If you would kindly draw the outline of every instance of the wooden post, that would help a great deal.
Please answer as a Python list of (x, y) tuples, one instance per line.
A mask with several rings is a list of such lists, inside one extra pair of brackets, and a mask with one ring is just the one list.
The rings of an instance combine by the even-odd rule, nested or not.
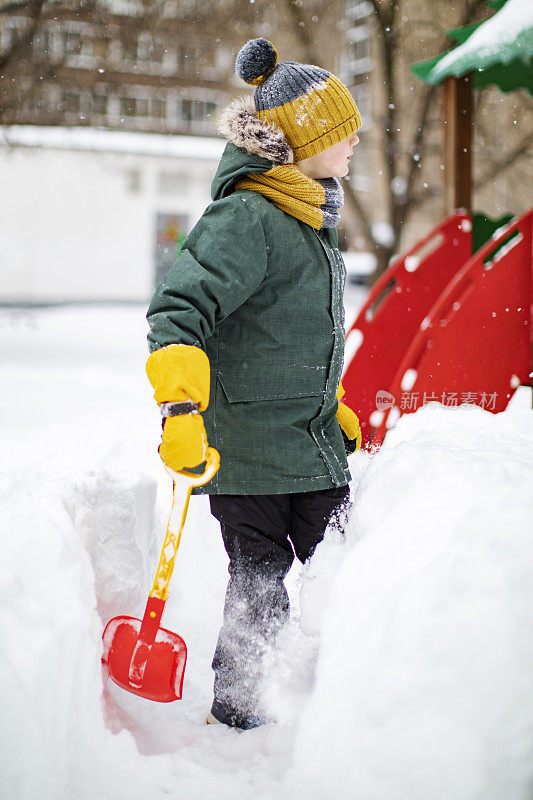
[(472, 75), (468, 74), (460, 78), (450, 77), (443, 82), (442, 91), (442, 108), (444, 137), (443, 146), (444, 186), (444, 213), (445, 217), (460, 207), (472, 213), (472, 150), (473, 128), (473, 86)]

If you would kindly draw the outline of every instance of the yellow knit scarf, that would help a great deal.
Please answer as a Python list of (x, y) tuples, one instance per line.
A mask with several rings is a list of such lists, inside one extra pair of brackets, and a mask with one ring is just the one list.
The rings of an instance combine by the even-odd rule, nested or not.
[(261, 173), (247, 175), (236, 184), (236, 190), (245, 189), (255, 191), (267, 197), (280, 209), (318, 230), (323, 227), (335, 227), (339, 220), (339, 210), (343, 202), (343, 192), (337, 179), (330, 178), (319, 182), (304, 175), (299, 168), (292, 164), (278, 166)]

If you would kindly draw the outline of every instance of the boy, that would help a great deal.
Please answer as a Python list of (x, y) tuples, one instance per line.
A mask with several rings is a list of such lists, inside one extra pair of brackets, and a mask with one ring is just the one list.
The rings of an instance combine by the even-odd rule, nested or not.
[(156, 291), (147, 314), (150, 326), (147, 372), (165, 417), (160, 456), (174, 471), (203, 463), (208, 442), (221, 452), (221, 467), (214, 479), (197, 491), (210, 494), (211, 512), (219, 521), (230, 564), (223, 623), (212, 664), (215, 672), (214, 699), (209, 720), (246, 730), (267, 721), (260, 702), (261, 660), (280, 627), (289, 617), (289, 602), (283, 582), (295, 555), (304, 563), (321, 540), (330, 517), (347, 501), (349, 475), (345, 445), (352, 451), (361, 443), (357, 416), (339, 401), (344, 347), (343, 295), (345, 270), (337, 245), (336, 227), (343, 198), (338, 178), (347, 175), (360, 123), (359, 111), (345, 86), (333, 75), (318, 67), (277, 60), (277, 52), (265, 38), (248, 41), (237, 56), (236, 71), (243, 80), (256, 86), (253, 106), (241, 100), (233, 103), (222, 115), (219, 128), (229, 139), (212, 185), (213, 200), (183, 246), (178, 259)]

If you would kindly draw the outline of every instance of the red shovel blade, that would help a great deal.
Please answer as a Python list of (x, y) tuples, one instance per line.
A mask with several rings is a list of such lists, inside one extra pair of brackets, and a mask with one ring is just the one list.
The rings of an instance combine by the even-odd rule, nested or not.
[[(112, 619), (106, 626), (103, 636), (104, 652), (101, 660), (107, 667), (111, 679), (123, 689), (150, 700), (160, 702), (170, 702), (181, 698), (187, 651), (185, 642), (179, 635), (163, 628), (159, 628), (152, 644), (145, 644), (140, 636), (142, 621), (134, 617), (120, 616)], [(142, 663), (142, 670), (136, 674), (134, 667), (134, 656), (136, 661)]]

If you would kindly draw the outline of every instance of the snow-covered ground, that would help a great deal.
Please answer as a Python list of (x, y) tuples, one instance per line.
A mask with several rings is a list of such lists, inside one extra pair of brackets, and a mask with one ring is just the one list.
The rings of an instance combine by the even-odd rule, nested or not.
[[(363, 452), (352, 457), (352, 510), (345, 538), (332, 529), (305, 570), (294, 568), (288, 578), (295, 616), (275, 658), (264, 693), (280, 723), (242, 734), (205, 723), (213, 686), (210, 662), (220, 622), (226, 579), (226, 557), (205, 497), (193, 497), (163, 624), (183, 636), (189, 648), (183, 701), (160, 705), (129, 694), (103, 679), (100, 664), (102, 628), (116, 614), (142, 615), (164, 530), (171, 489), (156, 452), (161, 420), (143, 370), (146, 357), (144, 308), (119, 306), (0, 311), (0, 692), (0, 796), (14, 800), (182, 800), (338, 800), (527, 800), (533, 793), (533, 417), (530, 391), (520, 389), (507, 412), (496, 416), (475, 407), (445, 408), (435, 404), (401, 419), (374, 458)], [(349, 289), (347, 322), (352, 320), (362, 292)]]

